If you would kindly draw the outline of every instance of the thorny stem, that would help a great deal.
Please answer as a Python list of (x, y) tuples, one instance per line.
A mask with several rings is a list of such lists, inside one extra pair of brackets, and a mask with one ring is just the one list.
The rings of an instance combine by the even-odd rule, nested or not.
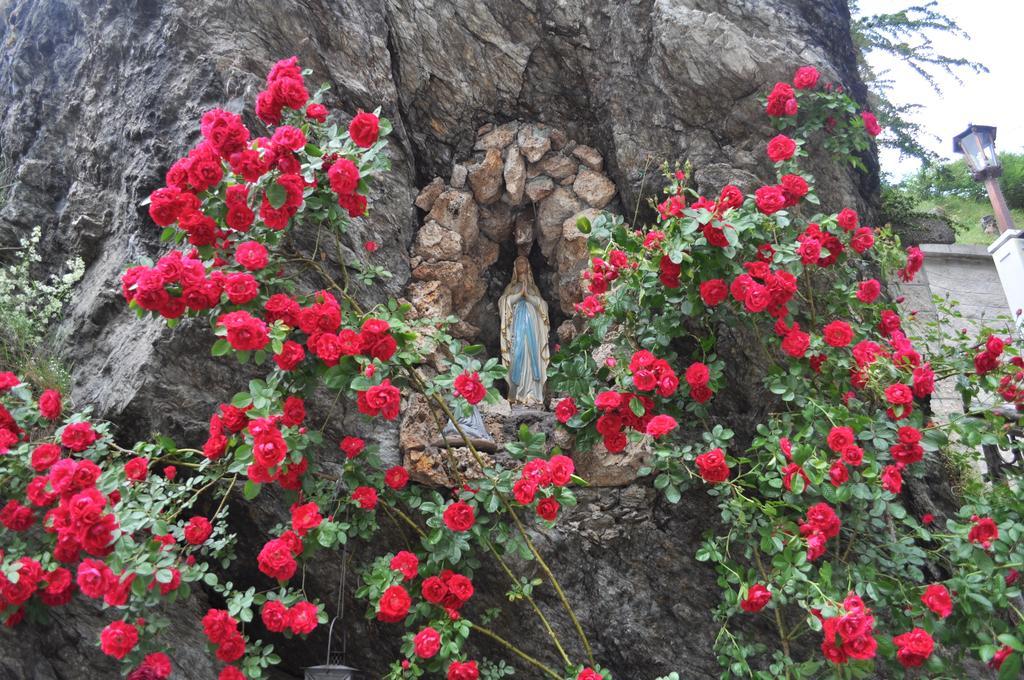
[(534, 666), (543, 672), (548, 676), (557, 680), (562, 680), (562, 676), (533, 657), (527, 654), (511, 643), (490, 630), (474, 623), (470, 623), (471, 629), (490, 638), (505, 647), (528, 663)]
[[(519, 532), (555, 590), (557, 595), (570, 618), (585, 649), (589, 661), (593, 665), (595, 661), (590, 643), (574, 611), (557, 579), (536, 547), (518, 516), (503, 494), (495, 490), (496, 494), (504, 509), (513, 519)], [(447, 416), (464, 441), (482, 470), (486, 469), (485, 462), (444, 401), (438, 395), (434, 394), (433, 399)], [(424, 393), (426, 388), (421, 378), (413, 368), (406, 367), (407, 371)]]
[[(790, 659), (790, 653), (789, 638), (783, 622), (780, 609), (775, 606), (774, 611), (776, 625), (785, 656)], [(765, 582), (769, 581), (767, 573), (765, 569), (761, 558), (760, 551), (757, 547), (754, 547), (753, 553), (758, 570), (762, 578)], [(787, 664), (785, 674), (787, 679), (791, 677), (789, 667)]]
[[(570, 660), (549, 622), (532, 597), (524, 592), (523, 596), (531, 606), (538, 617), (541, 621), (546, 631), (556, 647), (566, 666), (571, 666)], [(499, 554), (489, 539), (486, 539), (486, 545), (501, 567), (508, 577), (513, 586), (517, 585), (517, 581), (515, 575), (508, 566)]]
[[(596, 664), (590, 643), (574, 611), (557, 579), (529, 536), (525, 528), (503, 494), (495, 491), (505, 511), (513, 518), (519, 532), (544, 573), (555, 590), (557, 595), (570, 618), (584, 647), (591, 665)], [(421, 394), (435, 402), (450, 420), (483, 472), (486, 468), (485, 462), (445, 402), (437, 395), (428, 395), (425, 383), (413, 367), (402, 366)], [(361, 306), (346, 290), (338, 285), (320, 263), (308, 258), (300, 257), (301, 261), (314, 267), (326, 283), (340, 294), (353, 308), (359, 314), (363, 313)], [(531, 659), (506, 642), (499, 639), (527, 661)], [(557, 678), (549, 669), (532, 660), (531, 662)]]

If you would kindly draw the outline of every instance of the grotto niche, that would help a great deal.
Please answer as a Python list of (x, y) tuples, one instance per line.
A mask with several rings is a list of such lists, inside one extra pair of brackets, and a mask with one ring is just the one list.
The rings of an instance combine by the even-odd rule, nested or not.
[[(572, 308), (584, 298), (582, 274), (588, 263), (587, 237), (575, 226), (581, 215), (593, 220), (601, 211), (617, 209), (616, 186), (603, 172), (603, 157), (597, 150), (569, 139), (563, 131), (544, 125), (517, 121), (479, 128), (472, 157), (454, 165), (448, 180), (436, 176), (419, 194), (414, 204), (425, 213), (410, 250), (412, 277), (405, 294), (416, 318), (458, 318), (451, 334), (468, 342), (483, 344), (487, 357), (502, 357), (500, 300), (513, 278), (516, 259), (526, 257), (541, 298), (547, 303), (550, 344), (568, 340), (573, 335)], [(457, 477), (475, 478), (483, 473), (467, 448), (452, 447), (458, 474), (449, 469), (451, 461), (438, 438), (433, 417), (425, 403), (414, 398), (409, 404), (401, 426), (400, 443), (407, 467), (419, 482), (454, 487)], [(501, 384), (503, 398), (499, 404), (479, 404), (484, 425), (496, 444), (494, 456), (502, 457), (504, 444), (514, 439), (521, 423), (548, 434), (548, 444), (569, 451), (572, 443), (556, 428), (548, 394), (543, 403), (509, 404), (508, 382)], [(622, 484), (632, 480), (641, 453), (628, 451), (622, 456), (611, 457), (594, 452), (576, 456), (578, 468), (591, 469), (586, 457), (614, 470), (590, 470), (597, 484)]]

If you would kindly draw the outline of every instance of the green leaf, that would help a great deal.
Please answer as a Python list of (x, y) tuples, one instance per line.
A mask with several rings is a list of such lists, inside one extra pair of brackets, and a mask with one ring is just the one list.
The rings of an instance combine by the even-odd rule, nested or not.
[(1020, 652), (1014, 652), (1004, 659), (1003, 663), (999, 671), (998, 680), (1017, 680), (1020, 676), (1022, 664), (1022, 658)]
[(213, 345), (211, 349), (211, 356), (222, 356), (227, 354), (232, 349), (226, 338), (219, 338)]
[(287, 193), (284, 187), (275, 181), (266, 189), (266, 195), (269, 202), (274, 209), (278, 209), (283, 206), (287, 199)]
[(251, 500), (258, 496), (261, 490), (261, 485), (248, 480), (245, 484), (243, 490), (243, 495), (246, 500)]
[(1006, 645), (1019, 652), (1024, 652), (1024, 644), (1014, 636), (1010, 634), (1001, 634), (997, 636), (997, 640), (1003, 644)]

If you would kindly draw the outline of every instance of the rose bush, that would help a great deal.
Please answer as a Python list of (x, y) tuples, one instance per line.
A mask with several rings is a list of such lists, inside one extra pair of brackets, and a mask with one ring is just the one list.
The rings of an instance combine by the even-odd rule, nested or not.
[[(607, 679), (564, 592), (531, 537), (574, 505), (575, 464), (525, 427), (507, 448), (514, 465), (486, 465), (467, 436), (463, 441), (485, 472), (481, 479), (464, 480), (447, 447), (448, 473), (458, 485), (447, 493), (409, 483), (408, 470), (384, 462), (378, 445), (347, 432), (328, 442), (327, 424), (312, 423), (304, 401), (320, 388), (352, 403), (366, 419), (395, 420), (413, 393), (426, 402), (437, 429), (497, 395), (503, 367), (450, 337), (436, 320), (412, 321), (396, 300), (366, 310), (349, 292), (350, 271), (365, 283), (389, 274), (373, 261), (376, 243), (345, 249), (349, 221), (366, 214), (371, 180), (387, 169), (388, 120), (364, 111), (340, 127), (293, 57), (275, 64), (255, 105), (268, 133), (257, 137), (236, 113), (215, 109), (201, 117), (202, 142), (171, 167), (148, 208), (171, 251), (125, 271), (121, 289), (130, 307), (175, 325), (183, 316), (208, 318), (214, 333), (211, 351), (266, 370), (210, 414), (208, 438), (195, 448), (179, 448), (166, 436), (125, 449), (89, 410), (69, 412), (59, 393), (35, 394), (16, 374), (0, 374), (0, 478), (4, 483), (0, 615), (7, 626), (45, 618), (76, 595), (104, 601), (111, 620), (95, 640), (133, 678), (168, 677), (174, 650), (157, 651), (173, 607), (201, 583), (225, 602), (197, 621), (226, 680), (260, 677), (281, 658), (246, 626), (257, 616), (272, 635), (308, 635), (331, 616), (324, 604), (308, 601), (300, 585), (308, 561), (358, 539), (379, 553), (362, 570), (358, 596), (367, 601), (367, 614), (403, 637), (402, 652), (386, 677), (498, 678), (512, 671), (504, 662), (469, 658), (467, 640), (479, 637), (502, 647), (533, 674), (560, 680)], [(765, 152), (778, 168), (777, 181), (747, 196), (730, 185), (714, 201), (693, 194), (683, 173), (673, 175), (657, 226), (634, 230), (609, 216), (579, 225), (591, 233), (594, 258), (580, 312), (593, 329), (555, 355), (550, 384), (565, 395), (554, 406), (557, 419), (575, 432), (577, 449), (601, 441), (610, 456), (646, 439), (651, 443), (653, 484), (677, 503), (686, 487), (701, 485), (720, 500), (723, 520), (697, 554), (716, 565), (724, 591), (716, 649), (727, 675), (812, 677), (830, 663), (849, 677), (888, 665), (952, 670), (969, 650), (1011, 675), (1020, 665), (1022, 635), (1016, 569), (1023, 565), (1020, 503), (1010, 491), (973, 498), (939, 530), (909, 515), (899, 501), (904, 479), (949, 445), (950, 432), (968, 447), (1005, 437), (994, 417), (938, 424), (928, 420), (926, 400), (937, 379), (955, 375), (967, 400), (986, 390), (1020, 402), (1024, 383), (1017, 346), (994, 336), (976, 345), (961, 335), (937, 354), (923, 351), (866, 270), (891, 261), (891, 238), (860, 223), (856, 213), (804, 215), (819, 200), (797, 164), (816, 143), (856, 164), (876, 129), (840, 89), (821, 85), (813, 67), (774, 88), (765, 106), (782, 131)], [(774, 412), (742, 446), (714, 410), (728, 368), (715, 333), (725, 326), (748, 329), (770, 370), (765, 387), (779, 399)], [(268, 485), (278, 486), (288, 505), (253, 559), (262, 588), (240, 589), (217, 574), (237, 556), (227, 500), (234, 492), (251, 501)], [(553, 646), (545, 656), (524, 649), (486, 627), (493, 614), (475, 607), (473, 578), (484, 567), (507, 576), (509, 599), (526, 601)], [(729, 626), (733, 616), (770, 616), (780, 636), (773, 651)], [(562, 640), (533, 596), (537, 588), (551, 588), (579, 638)], [(377, 540), (380, 512), (408, 527), (421, 541), (391, 552)], [(613, 358), (597, 367), (589, 352), (612, 325), (622, 328)], [(444, 355), (447, 372), (422, 371), (425, 351)], [(910, 251), (898, 274), (911, 279), (921, 265), (920, 252)], [(316, 233), (314, 251), (303, 251), (293, 233)], [(531, 579), (515, 571), (521, 559), (531, 560)], [(804, 653), (812, 637), (821, 654)]]
[[(858, 166), (877, 125), (840, 88), (819, 84), (816, 70), (804, 66), (791, 83), (776, 84), (765, 108), (781, 133), (766, 144), (777, 178), (748, 196), (729, 185), (715, 198), (700, 196), (686, 184), (686, 172), (668, 173), (667, 198), (657, 206), (660, 221), (649, 228), (633, 229), (611, 214), (577, 224), (590, 238), (593, 259), (588, 298), (578, 306), (589, 327), (553, 358), (552, 385), (572, 399), (559, 418), (575, 431), (577, 449), (601, 441), (612, 455), (651, 436), (651, 464), (642, 470), (673, 504), (691, 487), (703, 487), (720, 502), (720, 522), (697, 552), (697, 559), (714, 563), (724, 592), (716, 650), (727, 675), (759, 678), (888, 675), (919, 665), (943, 677), (959, 677), (970, 654), (1002, 667), (1001, 678), (1017, 677), (1024, 648), (1024, 617), (1015, 604), (1024, 530), (1015, 480), (994, 495), (964, 482), (963, 507), (945, 517), (942, 528), (928, 526), (904, 507), (905, 478), (923, 475), (925, 459), (976, 457), (981, 442), (1007, 445), (1005, 421), (982, 406), (986, 393), (1023, 407), (1024, 365), (1017, 344), (985, 328), (980, 338), (935, 323), (926, 327), (881, 295), (877, 270), (911, 281), (924, 263), (920, 249), (911, 247), (902, 258), (891, 233), (864, 225), (850, 207), (832, 215), (818, 212), (813, 178), (800, 170), (799, 161), (818, 147)], [(714, 403), (730, 364), (741, 361), (765, 372), (764, 387), (775, 399), (754, 431), (740, 440)], [(636, 374), (636, 356), (685, 370), (690, 394), (646, 394)], [(927, 409), (937, 379), (954, 378), (970, 416), (937, 423)], [(779, 637), (774, 649), (746, 636), (733, 620), (765, 611)], [(613, 357), (600, 366), (590, 357), (603, 338), (616, 338), (599, 352)], [(593, 284), (615, 256), (615, 277)], [(750, 342), (746, 349), (729, 346), (738, 336)], [(690, 425), (649, 428), (657, 420)]]

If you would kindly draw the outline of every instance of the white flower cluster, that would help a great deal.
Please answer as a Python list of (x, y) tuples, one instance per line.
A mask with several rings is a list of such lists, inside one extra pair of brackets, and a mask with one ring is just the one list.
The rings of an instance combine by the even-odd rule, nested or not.
[(21, 258), (10, 265), (0, 267), (0, 318), (4, 319), (6, 328), (17, 335), (17, 339), (21, 344), (34, 345), (41, 341), (51, 323), (58, 319), (69, 299), (74, 285), (82, 278), (85, 268), (83, 260), (77, 256), (66, 262), (62, 268), (66, 273), (55, 273), (45, 279), (32, 277), (32, 268), (43, 260), (38, 248), (41, 237), (41, 228), (36, 226), (30, 236), (20, 241)]

